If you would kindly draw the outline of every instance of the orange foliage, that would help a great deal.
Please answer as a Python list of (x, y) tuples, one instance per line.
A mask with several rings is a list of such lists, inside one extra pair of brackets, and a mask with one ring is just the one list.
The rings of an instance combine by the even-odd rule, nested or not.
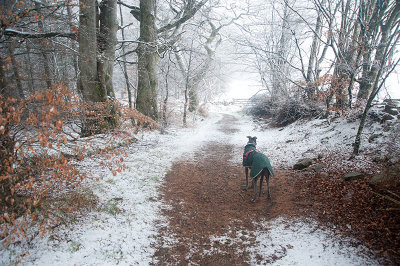
[[(31, 221), (38, 223), (41, 234), (60, 221), (55, 214), (47, 214), (39, 213), (43, 200), (55, 193), (79, 186), (87, 175), (78, 171), (71, 162), (75, 160), (80, 160), (89, 155), (104, 154), (112, 158), (112, 162), (107, 165), (113, 175), (125, 170), (123, 155), (114, 149), (119, 146), (114, 143), (117, 137), (122, 144), (129, 144), (134, 138), (134, 134), (143, 129), (149, 130), (158, 129), (157, 123), (135, 110), (124, 107), (112, 102), (82, 104), (79, 97), (71, 92), (65, 85), (54, 85), (51, 90), (36, 91), (24, 100), (0, 97), (0, 237), (4, 239), (3, 244), (8, 245), (18, 239), (17, 235), (23, 237)], [(102, 148), (97, 148), (93, 141), (94, 137), (81, 138), (79, 127), (84, 128), (87, 124), (104, 129), (110, 121), (110, 117), (115, 122), (114, 126), (102, 131)], [(79, 144), (74, 143), (79, 140)]]

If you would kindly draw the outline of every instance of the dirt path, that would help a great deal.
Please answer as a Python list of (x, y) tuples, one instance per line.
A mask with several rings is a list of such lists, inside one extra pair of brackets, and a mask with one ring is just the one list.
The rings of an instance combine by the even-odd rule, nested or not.
[[(245, 183), (243, 168), (230, 162), (234, 147), (223, 143), (209, 142), (195, 154), (194, 160), (182, 160), (174, 163), (167, 176), (161, 191), (164, 202), (171, 207), (163, 211), (165, 216), (169, 218), (169, 226), (159, 231), (163, 231), (161, 239), (173, 235), (178, 241), (167, 247), (166, 243), (161, 243), (155, 255), (161, 264), (179, 264), (186, 265), (190, 263), (205, 265), (244, 265), (249, 258), (248, 247), (255, 244), (255, 236), (251, 233), (247, 235), (240, 235), (241, 242), (227, 244), (210, 238), (229, 234), (230, 237), (236, 237), (244, 231), (251, 232), (256, 230), (254, 221), (272, 219), (278, 216), (294, 216), (299, 214), (298, 207), (301, 203), (294, 196), (293, 186), (282, 184), (289, 182), (291, 174), (284, 171), (277, 171), (277, 177), (272, 179), (271, 184), (272, 200), (268, 200), (264, 194), (256, 203), (250, 203), (252, 191), (242, 192), (241, 188)], [(219, 123), (219, 130), (228, 136), (236, 131), (235, 124), (236, 120), (235, 116), (225, 115)], [(237, 249), (243, 251), (238, 253)]]

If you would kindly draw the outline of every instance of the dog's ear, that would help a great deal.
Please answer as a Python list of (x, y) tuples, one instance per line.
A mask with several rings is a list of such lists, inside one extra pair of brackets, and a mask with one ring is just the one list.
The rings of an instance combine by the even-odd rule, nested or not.
[(252, 138), (255, 140), (258, 138), (255, 136)]
[(248, 139), (250, 140), (252, 137), (251, 136), (247, 136)]

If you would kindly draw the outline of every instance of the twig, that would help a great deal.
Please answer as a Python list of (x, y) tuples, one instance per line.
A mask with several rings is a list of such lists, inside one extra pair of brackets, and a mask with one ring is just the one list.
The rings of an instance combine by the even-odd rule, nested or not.
[(391, 201), (399, 205), (400, 205), (400, 201), (397, 200), (392, 198), (392, 197), (385, 195), (380, 194), (376, 192), (372, 192), (375, 194), (381, 197)]
[(239, 193), (239, 194), (242, 198), (244, 201), (245, 199), (242, 194)]
[(394, 196), (400, 199), (400, 195), (397, 194), (391, 191), (387, 190), (387, 192), (388, 192)]
[(400, 211), (400, 208), (388, 208), (384, 209), (379, 209), (377, 210), (384, 211)]

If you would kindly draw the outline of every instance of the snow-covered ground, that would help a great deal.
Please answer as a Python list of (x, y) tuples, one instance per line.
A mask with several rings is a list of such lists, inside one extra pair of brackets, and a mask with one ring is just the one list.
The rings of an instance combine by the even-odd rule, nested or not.
[[(100, 181), (87, 184), (100, 199), (103, 211), (93, 212), (68, 228), (61, 226), (43, 237), (37, 237), (28, 243), (11, 246), (0, 250), (0, 265), (7, 265), (18, 260), (21, 253), (28, 250), (29, 254), (19, 263), (23, 265), (147, 265), (155, 262), (153, 256), (155, 249), (157, 231), (168, 222), (160, 213), (161, 208), (168, 208), (160, 203), (157, 190), (173, 162), (182, 158), (190, 158), (199, 147), (209, 141), (219, 141), (235, 145), (235, 163), (242, 163), (242, 149), (247, 140), (246, 135), (258, 136), (258, 148), (268, 154), (274, 167), (288, 167), (301, 157), (308, 154), (312, 156), (325, 149), (334, 147), (340, 143), (345, 150), (352, 141), (357, 125), (337, 119), (329, 124), (323, 120), (316, 120), (310, 123), (298, 122), (283, 129), (263, 128), (255, 124), (246, 116), (238, 112), (238, 106), (219, 106), (213, 107), (208, 118), (197, 122), (196, 126), (186, 129), (172, 129), (166, 134), (154, 133), (144, 133), (138, 136), (139, 141), (125, 149), (128, 155), (124, 160), (129, 169), (115, 176), (105, 167), (100, 165), (100, 160), (106, 160), (101, 157), (86, 159), (80, 163), (80, 168), (85, 168), (95, 176), (101, 177)], [(330, 232), (319, 229), (314, 231), (315, 225), (313, 221), (291, 221), (278, 219), (262, 223), (259, 231), (255, 233), (257, 246), (250, 250), (252, 259), (251, 264), (257, 264), (257, 253), (266, 259), (277, 253), (282, 255), (273, 261), (279, 265), (372, 265), (378, 263), (372, 259), (358, 254), (354, 248), (345, 241), (338, 241)], [(239, 131), (229, 136), (218, 130), (218, 122), (224, 114), (234, 115), (238, 120), (235, 126)], [(224, 236), (215, 236), (215, 238), (224, 238)], [(172, 235), (170, 241), (174, 240)]]

